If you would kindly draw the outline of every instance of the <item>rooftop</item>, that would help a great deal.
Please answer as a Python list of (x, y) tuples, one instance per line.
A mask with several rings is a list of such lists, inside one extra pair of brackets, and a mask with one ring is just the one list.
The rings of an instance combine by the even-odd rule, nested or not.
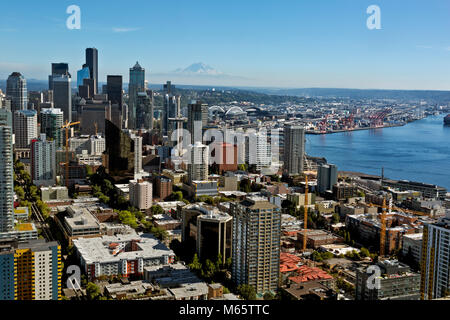
[(64, 219), (67, 225), (73, 230), (91, 228), (99, 228), (99, 223), (97, 220), (86, 208), (77, 206), (68, 206), (66, 210), (68, 214)]
[(291, 272), (296, 270), (299, 269), (299, 265), (301, 261), (301, 258), (295, 255), (287, 253), (281, 252), (280, 257), (280, 272), (282, 273)]
[[(124, 234), (112, 236), (105, 236), (94, 238), (81, 238), (73, 241), (74, 245), (87, 264), (111, 262), (118, 262), (122, 260), (134, 260), (140, 258), (149, 258), (165, 256), (172, 256), (175, 254), (158, 240), (149, 234), (135, 234)], [(136, 245), (137, 250), (128, 250), (132, 243)]]
[(334, 278), (329, 274), (321, 269), (316, 267), (310, 267), (306, 265), (302, 265), (302, 266), (298, 268), (296, 272), (297, 272), (298, 275), (291, 277), (289, 277), (289, 280), (293, 281), (295, 283), (300, 283), (317, 280), (330, 280)]

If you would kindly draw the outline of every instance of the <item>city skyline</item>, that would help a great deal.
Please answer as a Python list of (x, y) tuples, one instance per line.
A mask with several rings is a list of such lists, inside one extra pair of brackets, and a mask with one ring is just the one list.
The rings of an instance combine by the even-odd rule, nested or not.
[[(445, 33), (449, 23), (445, 14), (450, 7), (444, 0), (431, 3), (376, 1), (381, 11), (381, 30), (369, 30), (365, 24), (369, 15), (366, 11), (373, 1), (362, 1), (356, 5), (350, 1), (311, 3), (288, 1), (276, 4), (265, 1), (259, 2), (257, 7), (252, 3), (208, 3), (204, 1), (181, 3), (174, 7), (163, 3), (137, 1), (126, 7), (114, 2), (107, 7), (82, 0), (75, 3), (81, 8), (81, 30), (69, 30), (66, 26), (68, 1), (62, 1), (56, 5), (45, 2), (27, 4), (26, 8), (13, 3), (4, 8), (6, 17), (0, 24), (3, 43), (10, 43), (14, 50), (3, 51), (0, 56), (0, 79), (5, 79), (14, 71), (19, 71), (28, 79), (44, 79), (48, 76), (51, 62), (67, 62), (74, 76), (84, 63), (84, 48), (93, 47), (99, 49), (99, 82), (105, 82), (108, 74), (124, 75), (124, 82), (128, 82), (128, 70), (137, 60), (147, 71), (147, 80), (151, 83), (164, 83), (167, 79), (179, 84), (302, 88), (307, 87), (355, 88), (364, 89), (398, 89), (449, 90), (450, 54), (450, 40)], [(213, 67), (213, 74), (195, 75), (175, 72), (199, 62)], [(39, 46), (44, 33), (55, 41)], [(29, 52), (33, 46), (33, 55)]]

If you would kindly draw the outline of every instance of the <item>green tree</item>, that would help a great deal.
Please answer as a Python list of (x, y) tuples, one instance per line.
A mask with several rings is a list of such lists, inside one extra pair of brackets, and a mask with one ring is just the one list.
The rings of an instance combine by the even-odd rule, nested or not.
[(315, 261), (319, 262), (323, 261), (322, 255), (319, 252), (315, 251), (312, 254), (312, 260)]
[(25, 192), (23, 188), (19, 186), (15, 186), (14, 189), (14, 191), (19, 199), (20, 200), (24, 200), (25, 198)]
[(136, 218), (132, 212), (125, 210), (124, 211), (120, 211), (118, 215), (119, 216), (119, 220), (124, 224), (131, 226), (133, 228), (137, 228), (138, 226), (137, 221), (136, 223)]
[(107, 196), (103, 194), (100, 194), (98, 197), (100, 201), (106, 204), (108, 204), (110, 202), (110, 198)]
[(245, 300), (256, 300), (256, 291), (254, 287), (250, 285), (246, 284), (241, 284), (243, 285), (238, 286), (237, 290), (241, 297)]
[(114, 187), (112, 183), (108, 179), (104, 179), (103, 182), (103, 187), (102, 189), (105, 194), (109, 194), (113, 189), (114, 191)]
[(370, 257), (370, 253), (369, 250), (363, 247), (363, 248), (360, 249), (361, 256), (364, 257)]
[(197, 254), (195, 254), (192, 261), (188, 266), (190, 269), (197, 272), (201, 270), (202, 269), (202, 265), (199, 260)]
[(203, 267), (203, 275), (208, 279), (212, 279), (217, 271), (216, 266), (210, 259), (207, 259)]
[(231, 269), (232, 263), (232, 258), (230, 257), (226, 259), (226, 269)]
[(89, 300), (97, 300), (99, 299), (101, 295), (100, 290), (98, 286), (91, 282), (90, 281), (87, 285), (86, 290), (86, 294)]
[(223, 266), (223, 257), (221, 253), (219, 253), (217, 257), (215, 265), (217, 270), (220, 270)]
[(340, 217), (338, 213), (334, 213), (332, 216), (332, 223), (335, 224), (339, 223), (340, 221)]
[(176, 191), (172, 193), (172, 197), (174, 200), (175, 201), (182, 201), (183, 199), (183, 193), (180, 191)]
[(154, 205), (151, 207), (151, 211), (152, 215), (163, 214), (164, 212), (164, 211), (161, 206), (157, 205)]

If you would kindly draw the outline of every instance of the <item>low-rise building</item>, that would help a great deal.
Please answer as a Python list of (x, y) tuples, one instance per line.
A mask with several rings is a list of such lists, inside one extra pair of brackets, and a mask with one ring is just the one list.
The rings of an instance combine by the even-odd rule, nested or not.
[[(307, 243), (307, 247), (315, 249), (318, 249), (320, 246), (328, 244), (343, 243), (343, 238), (336, 236), (331, 233), (324, 230), (314, 229), (306, 229)], [(299, 244), (303, 243), (304, 234), (304, 230), (302, 228), (297, 234)]]
[(190, 196), (199, 197), (203, 195), (210, 196), (216, 196), (218, 193), (218, 185), (217, 181), (192, 181), (191, 185), (183, 184), (183, 188)]
[(357, 278), (356, 283), (356, 300), (419, 300), (420, 296), (420, 274), (412, 272), (408, 266), (399, 262), (396, 260), (385, 260), (378, 262), (375, 266), (375, 268), (379, 268), (379, 273), (380, 275), (373, 280), (368, 278), (375, 272), (364, 267), (357, 269), (356, 274)]
[(314, 281), (310, 281), (305, 283), (291, 284), (286, 287), (282, 289), (289, 298), (293, 300), (326, 300), (330, 301), (337, 300), (338, 295), (336, 291), (330, 288), (319, 280)]
[(58, 186), (54, 187), (42, 187), (40, 188), (42, 201), (45, 202), (53, 200), (65, 200), (70, 199), (67, 187), (63, 186)]
[(358, 190), (357, 186), (348, 183), (342, 182), (340, 182), (333, 186), (333, 199), (337, 201), (343, 200), (354, 197), (358, 195)]
[(60, 226), (62, 226), (62, 230), (70, 244), (73, 240), (82, 237), (95, 237), (100, 236), (100, 225), (98, 221), (86, 208), (78, 206), (67, 206), (65, 212), (61, 212), (55, 216), (59, 222)]
[(144, 300), (157, 299), (163, 297), (167, 297), (167, 293), (166, 290), (162, 290), (157, 286), (147, 282), (141, 281), (133, 281), (125, 284), (119, 283), (115, 283), (106, 285), (104, 290), (105, 294), (115, 300)]
[(173, 219), (170, 215), (164, 214), (156, 214), (158, 215), (153, 215), (153, 223), (158, 227), (164, 230), (172, 230), (180, 228), (182, 222), (179, 220)]
[(161, 288), (165, 288), (173, 296), (175, 300), (206, 300), (208, 296), (208, 286), (189, 270), (187, 267), (180, 263), (176, 263), (169, 265), (159, 265), (149, 266), (144, 268), (144, 279), (149, 282), (156, 284)]
[(28, 207), (16, 207), (14, 210), (14, 219), (19, 220), (28, 220), (29, 218), (29, 211)]
[(150, 234), (141, 234), (134, 233), (112, 236), (105, 236), (94, 238), (80, 238), (73, 241), (74, 247), (80, 260), (80, 264), (90, 280), (97, 278), (103, 275), (110, 276), (116, 276), (120, 274), (125, 276), (134, 275), (144, 275), (144, 267), (170, 264), (174, 262), (175, 254), (162, 243)]
[(130, 194), (129, 196), (130, 188), (129, 184), (114, 184), (115, 187), (118, 191), (119, 195), (123, 197), (127, 200), (130, 200)]
[[(305, 205), (305, 194), (297, 193), (293, 193), (291, 194), (287, 194), (287, 200), (295, 204), (296, 208), (299, 209), (303, 206)], [(308, 193), (308, 206), (314, 207), (315, 201), (315, 195), (311, 194), (313, 193)]]
[(181, 186), (187, 177), (187, 172), (182, 170), (172, 170), (164, 169), (162, 175), (167, 177), (172, 180), (173, 185)]

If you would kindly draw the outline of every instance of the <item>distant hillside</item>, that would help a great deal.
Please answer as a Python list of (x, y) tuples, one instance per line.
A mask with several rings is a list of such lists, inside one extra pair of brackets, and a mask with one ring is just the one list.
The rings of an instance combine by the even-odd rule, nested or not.
[[(184, 100), (197, 99), (201, 99), (210, 104), (216, 104), (221, 102), (244, 101), (252, 102), (258, 104), (276, 104), (285, 102), (300, 103), (307, 101), (310, 98), (337, 98), (360, 99), (387, 99), (413, 101), (425, 100), (432, 103), (450, 103), (450, 91), (414, 90), (350, 89), (328, 88), (301, 88), (295, 89), (273, 88), (243, 87), (211, 86), (189, 85), (181, 85), (174, 83), (181, 96), (182, 94)], [(27, 83), (28, 91), (42, 91), (48, 89), (48, 80), (27, 79)], [(150, 84), (150, 88), (156, 90), (162, 90), (163, 84)], [(6, 89), (6, 80), (0, 80), (0, 89), (4, 92)], [(127, 92), (128, 88), (128, 83), (124, 83), (123, 87)], [(99, 87), (100, 91), (104, 83), (99, 82)], [(76, 83), (74, 80), (72, 84), (76, 90)]]
[[(213, 105), (223, 103), (228, 103), (236, 101), (240, 102), (244, 101), (258, 104), (275, 105), (283, 103), (292, 103), (299, 104), (311, 101), (312, 100), (304, 97), (271, 95), (253, 91), (225, 88), (212, 90), (210, 89), (205, 89), (183, 88), (177, 87), (174, 94), (181, 95), (181, 101), (182, 107), (186, 106), (192, 100), (200, 100), (209, 105)], [(163, 104), (162, 96), (157, 96), (155, 99), (155, 105), (159, 106)]]
[(422, 100), (441, 102), (450, 102), (450, 91), (415, 90), (398, 90), (354, 89), (322, 88), (285, 89), (269, 88), (251, 88), (251, 90), (267, 94), (310, 97), (324, 97), (329, 98), (334, 97), (356, 99), (384, 99), (407, 100)]

